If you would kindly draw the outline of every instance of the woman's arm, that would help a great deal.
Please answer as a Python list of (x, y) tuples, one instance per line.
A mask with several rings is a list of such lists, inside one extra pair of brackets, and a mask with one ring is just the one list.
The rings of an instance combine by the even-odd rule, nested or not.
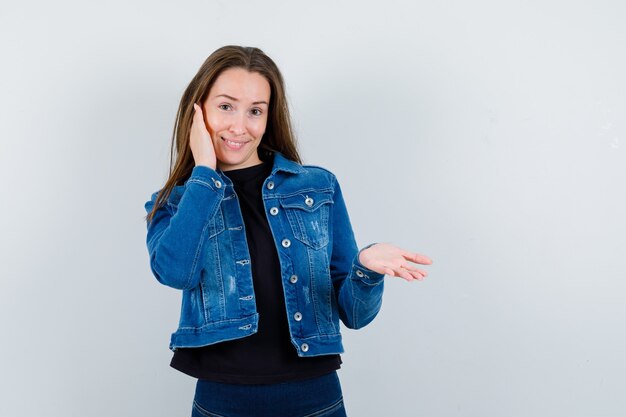
[(433, 264), (431, 259), (425, 256), (417, 253), (407, 251), (394, 245), (387, 243), (377, 243), (361, 251), (359, 257), (360, 262), (368, 268), (372, 270), (392, 276), (400, 277), (408, 281), (418, 280), (422, 280), (427, 276), (427, 272), (414, 266), (410, 262), (427, 265)]
[(334, 179), (334, 192), (332, 208), (332, 253), (330, 267), (331, 276), (338, 304), (340, 319), (348, 328), (357, 329), (366, 325), (373, 320), (381, 308), (384, 283), (384, 274), (369, 269), (359, 262), (359, 254), (348, 213), (339, 183)]
[(334, 191), (334, 199), (332, 219), (333, 223), (333, 242), (330, 271), (337, 298), (340, 317), (342, 321), (348, 328), (357, 329), (369, 324), (376, 316), (381, 308), (384, 283), (384, 274), (401, 277), (408, 280), (421, 279), (426, 276), (426, 272), (412, 266), (408, 261), (426, 264), (433, 263), (430, 259), (422, 255), (416, 254), (386, 243), (371, 244), (358, 251), (346, 206), (339, 184), (335, 178)]
[[(194, 102), (194, 110), (189, 140), (189, 144), (195, 164), (190, 176), (185, 185), (185, 189), (174, 214), (166, 205), (159, 208), (152, 220), (147, 226), (147, 243), (152, 271), (159, 282), (177, 289), (191, 289), (199, 284), (201, 266), (204, 260), (202, 245), (207, 239), (207, 230), (211, 220), (216, 214), (224, 195), (224, 187), (219, 176), (215, 170), (217, 161), (211, 138), (205, 123), (201, 107)], [(151, 211), (156, 201), (157, 191), (145, 205), (146, 212)]]
[[(208, 228), (210, 221), (216, 214), (224, 195), (224, 187), (217, 172), (208, 166), (199, 165), (194, 167), (190, 176), (185, 185), (185, 189), (175, 211), (166, 204), (158, 209), (153, 218), (147, 225), (147, 245), (149, 253), (151, 270), (160, 283), (178, 289), (190, 289), (195, 287), (199, 284), (201, 267), (204, 263), (203, 243), (207, 241)], [(147, 212), (151, 211), (156, 200), (157, 192), (151, 195), (151, 200), (145, 203), (145, 208)]]

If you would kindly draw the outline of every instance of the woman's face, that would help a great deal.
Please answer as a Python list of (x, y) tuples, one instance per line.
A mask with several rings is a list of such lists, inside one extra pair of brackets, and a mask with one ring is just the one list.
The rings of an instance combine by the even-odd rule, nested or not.
[(251, 72), (241, 68), (230, 68), (222, 72), (215, 81), (203, 106), (203, 110), (215, 151), (218, 168), (224, 171), (248, 167), (261, 163), (256, 150), (266, 129), (271, 91), (268, 81), (259, 73)]

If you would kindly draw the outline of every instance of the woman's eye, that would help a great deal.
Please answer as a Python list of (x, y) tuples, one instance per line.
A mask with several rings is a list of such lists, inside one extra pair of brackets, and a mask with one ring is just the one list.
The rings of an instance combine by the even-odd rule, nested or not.
[(222, 110), (228, 110), (232, 107), (228, 104), (220, 104), (219, 107)]
[(252, 109), (251, 112), (254, 116), (260, 116), (262, 113), (261, 109), (255, 108), (256, 109)]

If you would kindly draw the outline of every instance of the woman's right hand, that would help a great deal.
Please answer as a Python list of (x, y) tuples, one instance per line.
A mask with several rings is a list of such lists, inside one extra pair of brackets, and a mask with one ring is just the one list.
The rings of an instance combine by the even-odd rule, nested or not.
[(194, 161), (196, 166), (203, 165), (216, 169), (217, 162), (213, 143), (211, 137), (204, 121), (204, 117), (201, 107), (196, 103), (194, 103), (194, 112), (190, 134), (190, 146)]

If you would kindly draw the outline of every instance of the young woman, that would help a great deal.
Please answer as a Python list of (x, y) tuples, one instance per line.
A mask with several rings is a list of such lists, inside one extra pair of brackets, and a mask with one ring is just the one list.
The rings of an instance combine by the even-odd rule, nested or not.
[(343, 349), (339, 322), (354, 330), (372, 322), (381, 307), (384, 274), (412, 281), (423, 279), (427, 273), (413, 264), (431, 264), (429, 258), (386, 243), (371, 244), (358, 250), (339, 183), (330, 170), (302, 164), (295, 145), (282, 77), (275, 63), (257, 47), (224, 46), (209, 56), (187, 87), (180, 102), (173, 136), (170, 173), (167, 183), (146, 202), (147, 240), (151, 269), (158, 282), (183, 291), (179, 328), (171, 335), (170, 349), (175, 353), (170, 366), (198, 379), (191, 416), (345, 416), (342, 393), (336, 370), (340, 368)]

